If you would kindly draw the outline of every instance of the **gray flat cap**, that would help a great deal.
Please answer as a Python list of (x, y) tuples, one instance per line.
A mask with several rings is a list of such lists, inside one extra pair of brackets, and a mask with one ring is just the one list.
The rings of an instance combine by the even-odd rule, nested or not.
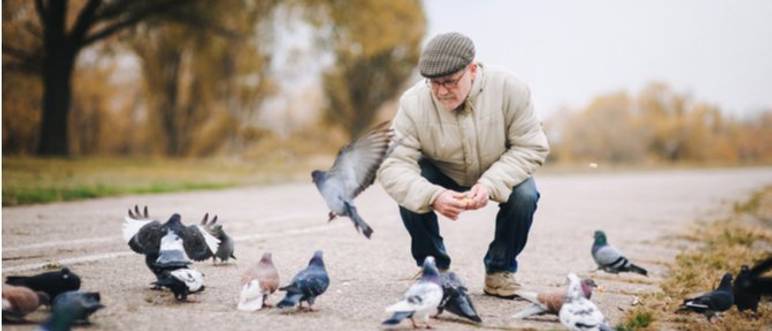
[(419, 68), (421, 75), (427, 78), (434, 78), (444, 76), (458, 71), (462, 69), (473, 61), (475, 54), (475, 48), (471, 39), (457, 32), (451, 32), (449, 33), (439, 34), (429, 41), (422, 53), (419, 62)]

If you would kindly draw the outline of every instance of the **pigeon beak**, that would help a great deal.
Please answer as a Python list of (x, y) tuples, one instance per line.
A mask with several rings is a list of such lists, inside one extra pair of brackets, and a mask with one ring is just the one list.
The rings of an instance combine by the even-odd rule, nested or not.
[(598, 285), (595, 289), (597, 292), (601, 292), (601, 293), (606, 291), (606, 288), (603, 286)]

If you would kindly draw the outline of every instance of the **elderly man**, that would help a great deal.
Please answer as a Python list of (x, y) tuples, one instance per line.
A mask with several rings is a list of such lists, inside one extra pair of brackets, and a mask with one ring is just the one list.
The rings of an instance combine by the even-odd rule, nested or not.
[(427, 256), (434, 256), (439, 269), (448, 270), (451, 262), (439, 232), (436, 211), (453, 221), (464, 211), (484, 208), (490, 199), (499, 203), (494, 237), (483, 260), (486, 270), (484, 293), (498, 297), (511, 298), (519, 287), (514, 276), (518, 266), (516, 258), (525, 246), (539, 196), (531, 174), (543, 163), (550, 149), (540, 122), (533, 109), (532, 99), (528, 86), (510, 73), (475, 62), (474, 42), (457, 32), (437, 35), (425, 47), (419, 61), (420, 74), (427, 79), (413, 86), (402, 95), (399, 109), (392, 123), (400, 143), (379, 169), (379, 180), (388, 193), (400, 206), (400, 215), (411, 237), (411, 252), (419, 267)]

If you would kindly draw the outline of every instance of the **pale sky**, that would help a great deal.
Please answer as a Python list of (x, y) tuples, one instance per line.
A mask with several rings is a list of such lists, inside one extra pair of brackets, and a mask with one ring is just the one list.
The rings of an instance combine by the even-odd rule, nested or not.
[(672, 1), (656, 0), (638, 1), (602, 0), (584, 1), (505, 1), (424, 0), (428, 23), (427, 39), (438, 33), (456, 31), (467, 35), (475, 42), (478, 58), (481, 62), (505, 67), (530, 84), (540, 113), (544, 117), (563, 105), (575, 108), (585, 106), (593, 97), (603, 93), (625, 90), (635, 94), (647, 83), (653, 81), (666, 82), (677, 91), (692, 94), (696, 99), (713, 103), (730, 114), (745, 115), (758, 111), (763, 107), (772, 108), (772, 1), (730, 1), (708, 0)]

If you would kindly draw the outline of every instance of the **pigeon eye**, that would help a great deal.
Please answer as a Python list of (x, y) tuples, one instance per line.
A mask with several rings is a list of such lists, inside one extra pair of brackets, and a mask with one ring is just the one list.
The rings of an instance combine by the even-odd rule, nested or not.
[(69, 277), (70, 276), (66, 274), (61, 277), (64, 279), (68, 279)]

